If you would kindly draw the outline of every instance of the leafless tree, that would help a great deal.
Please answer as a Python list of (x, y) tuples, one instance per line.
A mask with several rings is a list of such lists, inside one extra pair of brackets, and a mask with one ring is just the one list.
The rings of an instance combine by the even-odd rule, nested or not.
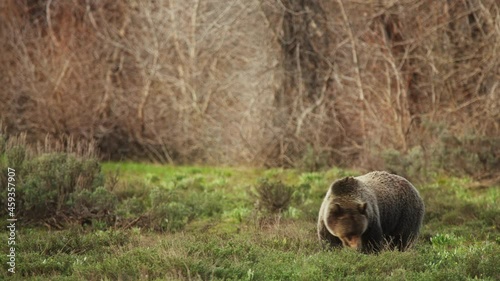
[[(293, 0), (179, 1), (172, 0), (72, 1), (45, 0), (27, 1), (6, 0), (0, 3), (0, 119), (8, 135), (26, 132), (29, 141), (43, 140), (47, 136), (71, 135), (76, 139), (93, 140), (107, 156), (116, 159), (128, 157), (175, 163), (246, 164), (261, 166), (301, 166), (310, 170), (327, 165), (357, 166), (369, 169), (384, 168), (383, 151), (397, 151), (403, 156), (418, 149), (428, 161), (440, 149), (450, 143), (442, 140), (448, 135), (455, 136), (461, 146), (477, 152), (479, 143), (489, 143), (492, 149), (487, 152), (497, 156), (500, 116), (499, 91), (500, 63), (500, 5), (494, 0), (433, 1), (428, 0), (354, 1)], [(465, 146), (462, 138), (475, 138)]]

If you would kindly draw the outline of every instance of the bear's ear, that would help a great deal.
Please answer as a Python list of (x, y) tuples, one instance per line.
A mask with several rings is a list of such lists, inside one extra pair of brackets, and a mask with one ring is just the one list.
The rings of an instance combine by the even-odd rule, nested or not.
[(330, 188), (330, 192), (335, 195), (347, 194), (350, 193), (356, 188), (357, 184), (357, 180), (353, 177), (346, 177), (333, 182)]
[(366, 214), (367, 204), (365, 201), (364, 203), (362, 203), (358, 204), (358, 209), (361, 214)]
[(354, 177), (350, 176), (346, 177), (345, 177), (338, 182), (341, 182), (343, 184), (351, 184), (356, 182), (356, 178), (355, 180)]

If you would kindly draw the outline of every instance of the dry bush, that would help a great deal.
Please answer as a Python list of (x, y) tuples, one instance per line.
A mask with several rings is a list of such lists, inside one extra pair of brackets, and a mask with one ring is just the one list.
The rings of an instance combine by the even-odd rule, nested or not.
[(116, 116), (110, 115), (106, 97), (108, 90), (107, 76), (111, 68), (108, 61), (111, 54), (104, 51), (106, 46), (92, 31), (86, 15), (86, 6), (81, 2), (77, 3), (68, 1), (5, 1), (2, 18), (0, 31), (4, 49), (9, 50), (0, 56), (1, 64), (10, 66), (0, 69), (4, 90), (0, 93), (6, 102), (1, 105), (3, 122), (7, 133), (14, 135), (19, 132), (28, 132), (28, 142), (43, 141), (48, 134), (56, 139), (63, 135), (73, 135), (75, 139), (102, 140), (109, 132), (109, 128), (115, 125)]
[(294, 189), (293, 187), (286, 185), (280, 181), (276, 182), (271, 182), (265, 179), (264, 178), (255, 188), (256, 193), (252, 195), (256, 198), (256, 205), (259, 210), (263, 210), (271, 214), (280, 214), (288, 209), (292, 201), (292, 197)]

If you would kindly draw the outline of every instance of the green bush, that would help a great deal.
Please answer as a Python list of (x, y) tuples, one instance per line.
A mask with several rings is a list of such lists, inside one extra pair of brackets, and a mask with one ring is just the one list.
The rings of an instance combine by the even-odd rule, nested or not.
[(469, 135), (459, 136), (453, 136), (447, 134), (440, 138), (441, 144), (436, 154), (437, 158), (436, 160), (440, 168), (450, 173), (462, 176), (465, 174), (477, 178), (499, 175), (500, 171), (500, 137), (490, 137)]
[(104, 187), (104, 179), (99, 161), (95, 158), (88, 156), (83, 156), (72, 153), (58, 152), (48, 153), (40, 152), (36, 154), (25, 144), (20, 141), (14, 145), (7, 145), (2, 149), (3, 153), (0, 159), (0, 168), (2, 172), (2, 181), (4, 182), (7, 168), (13, 168), (16, 172), (15, 178), (16, 190), (16, 216), (23, 219), (27, 222), (41, 223), (50, 219), (63, 220), (65, 221), (87, 219), (91, 217), (110, 216), (114, 211), (117, 201), (116, 197)]
[(156, 230), (167, 231), (176, 231), (182, 229), (188, 222), (189, 218), (192, 214), (186, 205), (177, 201), (174, 194), (168, 189), (160, 187), (156, 187), (151, 190), (150, 196), (151, 208), (149, 212), (150, 227)]
[(86, 222), (92, 224), (95, 228), (104, 229), (115, 222), (115, 210), (118, 202), (117, 197), (103, 186), (99, 186), (93, 191), (88, 190), (86, 189), (79, 192), (75, 192), (71, 195), (72, 199), (70, 200), (68, 205), (72, 207), (72, 213), (77, 215), (81, 219), (82, 223)]
[[(22, 215), (30, 219), (40, 219), (52, 217), (61, 214), (71, 214), (74, 208), (85, 207), (83, 206), (78, 206), (74, 203), (80, 203), (84, 205), (92, 205), (99, 202), (93, 201), (97, 196), (92, 196), (98, 187), (104, 184), (98, 160), (92, 159), (80, 159), (73, 155), (62, 153), (57, 153), (53, 154), (45, 154), (28, 161), (23, 166), (22, 187), (18, 189), (21, 200), (22, 208)], [(74, 201), (79, 198), (81, 200)]]
[(146, 212), (147, 208), (146, 203), (145, 205), (145, 200), (136, 196), (132, 196), (134, 197), (127, 198), (125, 199), (117, 206), (116, 213), (117, 218), (130, 219), (134, 219), (138, 217), (139, 217)]
[(422, 178), (424, 176), (426, 176), (427, 169), (426, 164), (424, 152), (420, 146), (416, 146), (405, 153), (397, 150), (391, 149), (383, 151), (381, 155), (382, 159), (384, 160), (385, 170), (402, 176), (410, 180)]

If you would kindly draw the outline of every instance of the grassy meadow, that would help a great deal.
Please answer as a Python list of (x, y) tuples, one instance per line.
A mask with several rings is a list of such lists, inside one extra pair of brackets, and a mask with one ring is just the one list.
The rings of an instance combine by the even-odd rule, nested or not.
[[(500, 228), (499, 186), (483, 186), (469, 179), (434, 175), (424, 182), (414, 181), (426, 203), (426, 214), (420, 238), (415, 246), (407, 252), (385, 251), (378, 255), (365, 255), (346, 249), (326, 251), (319, 246), (316, 234), (316, 215), (329, 183), (340, 177), (360, 173), (335, 168), (320, 172), (301, 172), (296, 170), (211, 167), (180, 167), (133, 163), (103, 163), (102, 168), (108, 188), (116, 197), (114, 225), (97, 220), (86, 223), (71, 223), (57, 230), (49, 224), (36, 226), (25, 226), (22, 221), (18, 224), (16, 272), (13, 276), (4, 267), (0, 279), (25, 280), (500, 280)], [(266, 209), (257, 190), (264, 182), (276, 185), (281, 182), (287, 189), (277, 196), (290, 195), (290, 207), (274, 213)], [(7, 262), (7, 256), (2, 254), (0, 260), (4, 266)]]

